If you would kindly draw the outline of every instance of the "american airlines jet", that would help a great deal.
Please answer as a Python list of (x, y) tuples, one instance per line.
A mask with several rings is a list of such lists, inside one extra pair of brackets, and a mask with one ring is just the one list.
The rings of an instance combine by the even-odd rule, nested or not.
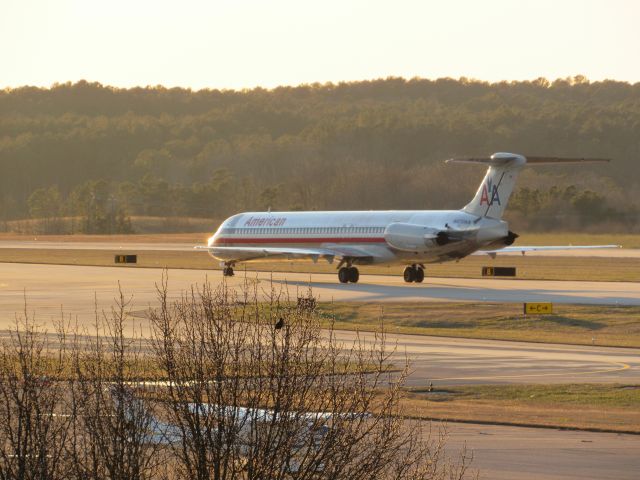
[(446, 161), (452, 162), (488, 165), (486, 174), (473, 200), (460, 210), (280, 212), (253, 212), (237, 214), (224, 221), (204, 249), (221, 262), (224, 276), (233, 276), (236, 263), (269, 260), (286, 261), (304, 259), (316, 262), (322, 258), (330, 263), (337, 262), (338, 278), (341, 283), (359, 282), (358, 265), (374, 265), (393, 264), (406, 265), (403, 278), (407, 282), (423, 282), (425, 264), (458, 260), (472, 254), (488, 254), (493, 257), (499, 252), (518, 252), (594, 248), (612, 248), (616, 245), (584, 246), (552, 246), (542, 247), (512, 246), (518, 235), (509, 230), (507, 222), (501, 219), (520, 170), (526, 165), (578, 163), (609, 161), (601, 159), (568, 159), (541, 157), (529, 157), (508, 153), (496, 153), (486, 158), (455, 158)]

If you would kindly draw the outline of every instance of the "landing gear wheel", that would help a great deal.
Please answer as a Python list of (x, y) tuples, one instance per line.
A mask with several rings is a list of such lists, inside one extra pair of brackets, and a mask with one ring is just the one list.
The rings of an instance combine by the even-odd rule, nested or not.
[(228, 277), (234, 276), (234, 271), (232, 267), (230, 266), (225, 266), (223, 269), (223, 276)]
[(416, 271), (414, 267), (413, 266), (410, 266), (406, 267), (403, 274), (404, 280), (405, 282), (410, 283), (416, 281)]
[(345, 267), (341, 267), (338, 271), (338, 278), (341, 283), (345, 283), (349, 282), (350, 276), (349, 268)]
[(424, 279), (425, 273), (424, 274), (424, 269), (420, 267), (416, 267), (415, 274), (415, 280), (413, 280), (417, 283), (422, 283)]
[(339, 269), (338, 274), (339, 281), (342, 283), (349, 283), (347, 282), (357, 283), (359, 279), (359, 270), (355, 267), (343, 267)]
[(349, 269), (348, 267), (349, 275), (349, 281), (353, 283), (357, 283), (359, 279), (359, 272), (357, 268), (355, 267), (350, 267)]

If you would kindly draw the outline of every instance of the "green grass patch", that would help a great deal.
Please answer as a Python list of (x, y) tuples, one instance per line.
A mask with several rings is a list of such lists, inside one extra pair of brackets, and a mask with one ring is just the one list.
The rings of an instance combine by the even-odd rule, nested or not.
[[(580, 406), (630, 408), (640, 409), (640, 385), (606, 384), (576, 384), (524, 385), (519, 384), (515, 385), (480, 385), (448, 387), (443, 395), (448, 396), (453, 402), (457, 399), (464, 399), (468, 401), (520, 402), (528, 405), (551, 406), (555, 407), (564, 406)], [(409, 391), (415, 394), (429, 394), (423, 398), (429, 401), (429, 396), (438, 397), (439, 391), (429, 393), (427, 388), (414, 388)]]

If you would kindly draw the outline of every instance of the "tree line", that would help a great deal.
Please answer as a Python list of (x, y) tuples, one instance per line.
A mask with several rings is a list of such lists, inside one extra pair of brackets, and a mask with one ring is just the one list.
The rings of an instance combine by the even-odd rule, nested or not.
[[(42, 203), (50, 203), (49, 217), (77, 216), (79, 232), (129, 231), (129, 215), (189, 216), (220, 219), (242, 210), (293, 210), (461, 208), (472, 196), (483, 173), (472, 167), (444, 166), (442, 160), (454, 156), (489, 154), (499, 150), (535, 155), (613, 158), (611, 165), (573, 168), (547, 167), (526, 170), (518, 184), (519, 201), (507, 211), (516, 228), (545, 229), (561, 219), (572, 228), (633, 230), (638, 228), (640, 129), (640, 85), (614, 81), (591, 82), (581, 76), (565, 79), (491, 83), (465, 79), (394, 79), (235, 91), (172, 89), (157, 87), (120, 89), (87, 82), (60, 84), (47, 88), (24, 87), (0, 91), (0, 221), (43, 216)], [(544, 207), (557, 198), (555, 191), (569, 191), (573, 199), (562, 198), (562, 209)], [(524, 200), (533, 190), (538, 192), (538, 201), (525, 206)], [(91, 201), (100, 211), (90, 214)]]
[(391, 371), (390, 354), (382, 333), (370, 345), (361, 340), (349, 345), (338, 344), (332, 331), (321, 331), (318, 316), (311, 307), (299, 308), (275, 291), (260, 301), (254, 289), (232, 291), (224, 285), (213, 290), (209, 285), (194, 286), (191, 292), (174, 301), (167, 300), (167, 282), (158, 289), (159, 304), (148, 312), (148, 329), (132, 331), (127, 302), (123, 294), (110, 313), (97, 315), (93, 329), (71, 328), (63, 318), (54, 332), (47, 333), (25, 312), (11, 332), (0, 341), (0, 479), (78, 479), (87, 480), (198, 479), (401, 479), (460, 480), (465, 477), (471, 457), (463, 450), (458, 460), (444, 453), (444, 437), (424, 431), (418, 421), (403, 419), (402, 388), (409, 368), (405, 365)]

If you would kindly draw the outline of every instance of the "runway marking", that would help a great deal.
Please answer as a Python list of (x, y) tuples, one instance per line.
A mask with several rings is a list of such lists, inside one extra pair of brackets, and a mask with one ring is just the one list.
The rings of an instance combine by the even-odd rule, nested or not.
[[(561, 372), (515, 375), (484, 376), (458, 377), (445, 377), (433, 378), (433, 380), (480, 380), (503, 379), (513, 378), (536, 377), (556, 376), (567, 375), (566, 371)], [(573, 373), (573, 375), (580, 375), (597, 374), (608, 373), (630, 369), (630, 365), (619, 362), (606, 362), (616, 366), (617, 367), (604, 370), (595, 370)]]

